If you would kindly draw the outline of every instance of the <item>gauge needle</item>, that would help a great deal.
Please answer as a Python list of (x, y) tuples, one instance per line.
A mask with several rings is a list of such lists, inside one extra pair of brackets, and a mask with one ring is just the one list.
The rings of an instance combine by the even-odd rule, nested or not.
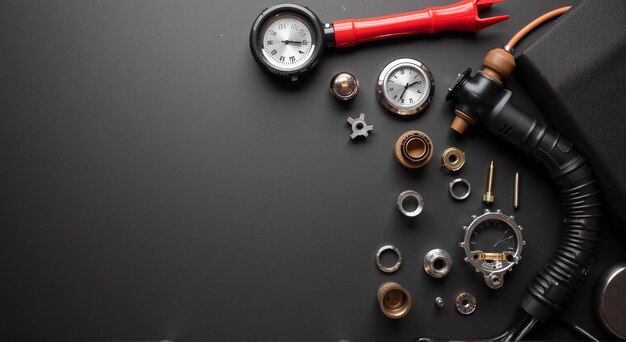
[(493, 247), (495, 247), (502, 242), (503, 242), (510, 239), (514, 237), (513, 235), (511, 236), (510, 236), (507, 238), (502, 239), (499, 241), (495, 243)]
[(284, 40), (280, 42), (284, 43), (288, 45), (289, 44), (298, 44), (302, 45), (302, 41), (296, 41)]
[(419, 82), (414, 82), (410, 84), (408, 82), (404, 87), (404, 89), (402, 93), (401, 94), (400, 98), (403, 99), (403, 96), (408, 88), (418, 83)]

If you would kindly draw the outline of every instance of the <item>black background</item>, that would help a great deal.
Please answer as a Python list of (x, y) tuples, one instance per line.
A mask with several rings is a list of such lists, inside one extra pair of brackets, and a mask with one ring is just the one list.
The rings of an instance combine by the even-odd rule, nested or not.
[[(263, 73), (249, 53), (248, 29), (259, 12), (274, 1), (1, 1), (0, 6), (0, 339), (405, 339), (423, 336), (450, 338), (484, 338), (500, 334), (519, 312), (518, 302), (532, 276), (550, 256), (560, 236), (559, 198), (543, 171), (526, 157), (473, 127), (464, 137), (451, 133), (452, 110), (444, 100), (447, 87), (464, 67), (478, 68), (486, 51), (501, 45), (522, 26), (544, 12), (571, 2), (508, 0), (482, 15), (512, 14), (509, 20), (476, 34), (451, 33), (382, 42), (328, 54), (310, 77), (296, 85), (282, 86)], [(463, 260), (461, 227), (484, 208), (480, 200), (490, 159), (496, 163), (496, 205), (526, 228), (524, 258), (498, 291), (490, 290)], [(374, 95), (375, 81), (384, 65), (399, 57), (416, 57), (431, 68), (437, 85), (432, 105), (421, 115), (408, 121), (395, 117), (380, 106)], [(625, 258), (623, 248), (606, 229), (597, 261), (579, 294), (562, 315), (600, 337), (607, 339), (592, 313), (591, 293), (595, 280), (606, 267)], [(323, 21), (374, 16), (447, 4), (451, 1), (326, 1), (304, 1)], [(428, 132), (436, 147), (432, 163), (417, 172), (404, 169), (393, 159), (392, 148), (398, 136), (411, 128)], [(378, 285), (386, 280), (399, 282), (410, 291), (415, 301), (410, 315), (394, 322), (380, 314), (374, 295)], [(446, 190), (454, 176), (440, 168), (439, 155), (449, 145), (464, 149), (468, 162), (458, 175), (472, 182), (472, 194), (466, 202), (453, 202)], [(338, 103), (327, 91), (331, 76), (343, 70), (353, 72), (362, 84), (358, 96), (349, 103)], [(454, 258), (452, 274), (435, 281), (421, 270), (421, 258), (432, 248), (445, 248)], [(375, 250), (389, 242), (402, 250), (405, 262), (397, 274), (383, 274), (374, 265)], [(405, 189), (419, 190), (425, 200), (425, 211), (415, 219), (404, 218), (395, 207), (396, 196)], [(352, 142), (346, 118), (363, 112), (376, 129), (366, 141)], [(461, 316), (452, 308), (453, 297), (462, 290), (476, 294), (479, 309), (471, 316)], [(577, 337), (557, 324), (537, 326), (530, 339), (569, 339)], [(513, 78), (508, 84), (519, 106), (540, 115), (524, 90)], [(512, 211), (513, 172), (521, 174), (521, 209)], [(433, 305), (435, 297), (442, 296), (447, 304), (441, 311)]]

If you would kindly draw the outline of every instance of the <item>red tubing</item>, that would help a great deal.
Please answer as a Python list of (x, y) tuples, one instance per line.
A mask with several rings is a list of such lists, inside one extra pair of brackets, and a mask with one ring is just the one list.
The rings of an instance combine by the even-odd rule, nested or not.
[(438, 32), (451, 30), (475, 32), (501, 21), (508, 19), (508, 15), (480, 19), (477, 10), (490, 7), (494, 3), (505, 1), (503, 0), (463, 0), (457, 3), (445, 6), (428, 8), (423, 10), (372, 18), (339, 20), (333, 22), (336, 47), (341, 48), (353, 46), (362, 43), (390, 38), (423, 34), (433, 34)]

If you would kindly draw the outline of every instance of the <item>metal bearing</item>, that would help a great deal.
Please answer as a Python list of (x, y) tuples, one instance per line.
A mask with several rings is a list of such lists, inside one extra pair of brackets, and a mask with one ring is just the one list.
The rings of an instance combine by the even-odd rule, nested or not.
[(458, 295), (455, 301), (455, 306), (458, 312), (464, 315), (468, 315), (473, 313), (477, 306), (477, 302), (476, 297), (469, 293), (463, 292)]
[(461, 150), (455, 147), (450, 147), (444, 151), (441, 157), (442, 166), (451, 171), (457, 171), (461, 169), (465, 163), (465, 153)]
[[(470, 183), (466, 180), (462, 178), (458, 178), (449, 183), (449, 193), (452, 198), (456, 200), (461, 201), (467, 199), (471, 192), (471, 187)], [(466, 186), (467, 190), (463, 193), (459, 195), (454, 191), (457, 184), (462, 184)]]
[(428, 163), (431, 160), (434, 148), (432, 141), (428, 135), (418, 130), (412, 130), (406, 132), (400, 136), (396, 142), (394, 149), (394, 154), (399, 163), (406, 168), (414, 169), (422, 167)]
[[(397, 205), (400, 212), (406, 216), (410, 217), (414, 217), (418, 215), (422, 212), (424, 205), (424, 201), (422, 197), (418, 192), (411, 190), (406, 190), (399, 195), (397, 199)], [(404, 201), (408, 198), (414, 198), (417, 202), (417, 207), (412, 211), (407, 211), (404, 206)]]
[[(399, 269), (403, 261), (402, 256), (398, 248), (392, 245), (386, 245), (381, 247), (376, 254), (376, 264), (381, 271), (387, 273), (393, 273)], [(396, 263), (392, 267), (387, 267), (382, 264), (380, 259), (382, 254), (386, 251), (391, 251), (396, 255), (397, 259)]]
[(423, 268), (426, 273), (432, 277), (437, 278), (441, 278), (447, 275), (451, 271), (452, 265), (452, 259), (449, 253), (442, 249), (433, 249), (426, 254), (423, 261)]

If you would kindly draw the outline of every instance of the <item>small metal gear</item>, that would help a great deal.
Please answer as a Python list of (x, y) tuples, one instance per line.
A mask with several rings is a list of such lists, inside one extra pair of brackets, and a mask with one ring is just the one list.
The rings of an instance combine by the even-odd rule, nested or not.
[(351, 139), (355, 139), (358, 136), (369, 137), (369, 131), (374, 129), (374, 125), (368, 125), (365, 121), (365, 115), (362, 113), (359, 114), (361, 115), (357, 118), (348, 117), (347, 122), (352, 126), (352, 130)]

